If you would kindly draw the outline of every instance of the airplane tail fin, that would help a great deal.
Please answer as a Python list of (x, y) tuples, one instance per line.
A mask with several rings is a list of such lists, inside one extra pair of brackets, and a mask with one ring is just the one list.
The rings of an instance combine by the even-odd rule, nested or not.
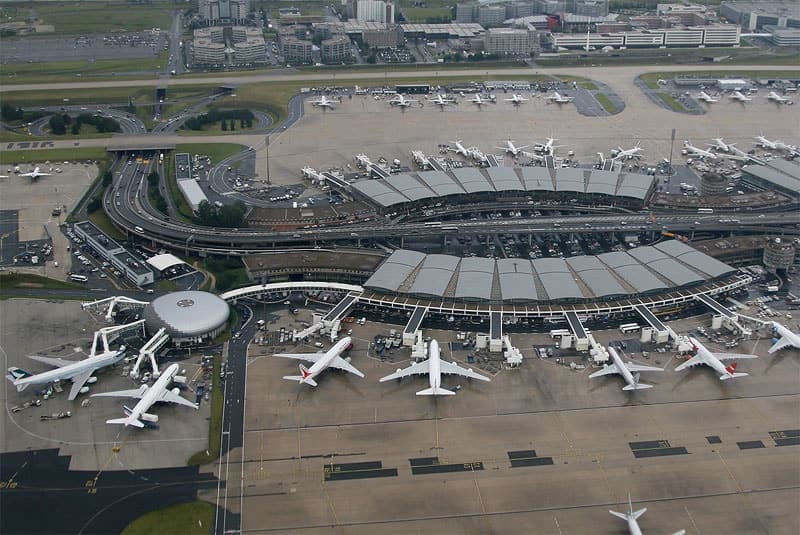
[(303, 383), (307, 384), (311, 386), (316, 387), (317, 383), (311, 376), (311, 372), (302, 364), (300, 364), (299, 367), (301, 374), (300, 376), (284, 376), (283, 378), (288, 380), (297, 381), (302, 384)]
[(137, 419), (129, 416), (128, 417), (116, 419), (107, 420), (106, 423), (111, 424), (119, 424), (127, 426), (132, 425), (136, 427), (143, 428), (145, 427), (144, 423)]
[(455, 392), (439, 387), (433, 387), (431, 388), (425, 389), (417, 392), (416, 395), (434, 396), (441, 395), (455, 395)]
[(720, 376), (720, 380), (725, 380), (737, 377), (747, 376), (747, 373), (736, 373), (735, 371), (737, 367), (738, 363), (734, 362), (725, 368), (726, 374)]
[(626, 521), (628, 520), (628, 515), (624, 513), (617, 512), (612, 510), (608, 510), (610, 514), (619, 518)]
[(653, 386), (648, 384), (640, 383), (636, 383), (631, 385), (627, 385), (621, 390), (626, 391), (641, 390), (646, 389), (653, 388)]
[[(31, 377), (32, 374), (20, 368), (16, 367), (9, 367), (6, 375), (7, 379), (13, 382), (26, 377)], [(22, 385), (16, 385), (18, 391), (24, 390), (27, 386), (27, 384)]]
[(746, 373), (740, 372), (738, 373), (731, 373), (728, 375), (721, 375), (720, 378), (722, 380), (726, 380), (734, 378), (747, 376), (750, 374)]

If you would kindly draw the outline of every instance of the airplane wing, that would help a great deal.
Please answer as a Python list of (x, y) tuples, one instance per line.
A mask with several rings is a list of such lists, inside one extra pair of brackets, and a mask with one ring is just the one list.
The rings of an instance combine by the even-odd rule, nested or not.
[(486, 381), (490, 381), (490, 378), (484, 376), (475, 372), (471, 369), (464, 368), (452, 362), (441, 360), (440, 365), (441, 373), (446, 374), (455, 374), (470, 378)]
[(178, 394), (176, 394), (171, 390), (165, 389), (160, 397), (159, 401), (166, 402), (174, 403), (190, 407), (195, 409), (199, 409), (198, 405), (184, 398)]
[(73, 384), (68, 397), (68, 400), (74, 400), (80, 392), (87, 380), (91, 377), (95, 370), (92, 369), (85, 371), (78, 375), (71, 377)]
[(614, 363), (610, 365), (606, 366), (602, 369), (589, 375), (589, 378), (594, 378), (607, 375), (614, 374), (619, 374), (619, 368)]
[(406, 368), (397, 371), (380, 379), (379, 382), (385, 382), (393, 379), (397, 379), (417, 374), (425, 374), (429, 373), (429, 359), (421, 362), (412, 364)]
[(363, 378), (364, 374), (357, 369), (344, 359), (337, 357), (333, 359), (329, 365), (331, 367), (343, 370)]
[(141, 398), (148, 390), (147, 385), (142, 385), (140, 388), (127, 390), (115, 391), (92, 394), (91, 398), (92, 397), (120, 397)]
[(771, 354), (784, 348), (792, 346), (791, 341), (786, 337), (782, 337), (781, 339), (770, 347), (767, 354)]
[(627, 369), (633, 372), (642, 371), (664, 371), (662, 368), (651, 366), (637, 364), (629, 360), (625, 365)]
[(74, 364), (80, 361), (73, 361), (65, 359), (60, 358), (56, 358), (46, 357), (35, 355), (29, 355), (28, 358), (35, 360), (54, 367), (62, 367)]
[(686, 361), (675, 368), (675, 371), (680, 371), (687, 368), (695, 365), (704, 364), (704, 359), (700, 355), (696, 355)]
[(299, 360), (302, 360), (314, 363), (318, 361), (325, 353), (277, 353), (279, 354), (274, 354), (274, 356)]
[(726, 360), (750, 359), (754, 359), (759, 357), (757, 355), (749, 354), (722, 353), (714, 353), (714, 356), (721, 361)]

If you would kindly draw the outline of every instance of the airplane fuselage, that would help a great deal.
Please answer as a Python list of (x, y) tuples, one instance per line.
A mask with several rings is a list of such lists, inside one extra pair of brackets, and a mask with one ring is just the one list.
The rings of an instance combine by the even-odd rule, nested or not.
[(620, 374), (628, 385), (633, 385), (636, 383), (631, 372), (625, 365), (622, 359), (617, 352), (613, 347), (609, 347), (608, 350), (613, 362), (616, 366)]
[(325, 353), (325, 355), (312, 365), (308, 370), (309, 374), (307, 378), (313, 379), (328, 367), (335, 358), (341, 355), (351, 342), (351, 338), (347, 336), (340, 340)]
[(143, 414), (147, 412), (150, 408), (168, 387), (174, 377), (178, 373), (179, 367), (178, 363), (173, 363), (162, 373), (158, 379), (147, 391), (132, 409), (129, 417), (133, 419), (140, 419)]
[(430, 341), (429, 352), (429, 384), (432, 389), (438, 389), (441, 385), (441, 376), (440, 353), (438, 342), (435, 339)]
[(71, 379), (91, 369), (99, 369), (108, 366), (117, 362), (123, 358), (125, 353), (123, 350), (106, 355), (96, 356), (92, 358), (88, 358), (63, 367), (57, 368), (41, 373), (15, 380), (13, 384), (19, 389), (23, 389), (30, 385), (47, 384), (53, 382)]

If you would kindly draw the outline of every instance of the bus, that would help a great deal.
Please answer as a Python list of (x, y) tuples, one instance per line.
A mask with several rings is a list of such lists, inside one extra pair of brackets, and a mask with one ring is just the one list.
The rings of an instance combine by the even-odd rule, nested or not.
[(84, 283), (88, 282), (88, 277), (83, 275), (76, 274), (73, 274), (69, 275), (70, 280), (77, 282), (81, 282)]
[(550, 335), (552, 339), (556, 339), (561, 337), (564, 336), (569, 336), (571, 335), (571, 331), (567, 329), (556, 329), (550, 331)]
[(697, 211), (698, 214), (713, 214), (714, 212), (715, 211), (711, 208), (698, 208)]
[(440, 221), (433, 221), (431, 222), (426, 222), (425, 221), (424, 226), (431, 227), (437, 227), (442, 225), (442, 222)]
[(619, 329), (621, 333), (626, 334), (635, 332), (639, 330), (640, 328), (639, 324), (635, 323), (630, 323), (628, 324), (624, 324), (620, 325)]

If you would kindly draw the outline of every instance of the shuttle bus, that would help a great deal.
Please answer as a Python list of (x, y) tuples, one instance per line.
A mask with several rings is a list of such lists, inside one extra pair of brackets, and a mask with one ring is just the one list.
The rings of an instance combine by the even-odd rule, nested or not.
[(557, 330), (552, 330), (550, 331), (550, 335), (552, 339), (556, 339), (561, 337), (564, 336), (569, 336), (571, 335), (571, 331), (567, 329), (555, 329)]
[(72, 281), (85, 283), (88, 282), (88, 277), (83, 275), (75, 274), (71, 274), (69, 277)]
[(714, 212), (715, 211), (711, 208), (698, 208), (697, 211), (698, 214), (713, 214)]
[(640, 328), (639, 324), (635, 323), (630, 323), (628, 324), (624, 324), (620, 325), (619, 329), (621, 333), (626, 334), (635, 332), (639, 330)]

